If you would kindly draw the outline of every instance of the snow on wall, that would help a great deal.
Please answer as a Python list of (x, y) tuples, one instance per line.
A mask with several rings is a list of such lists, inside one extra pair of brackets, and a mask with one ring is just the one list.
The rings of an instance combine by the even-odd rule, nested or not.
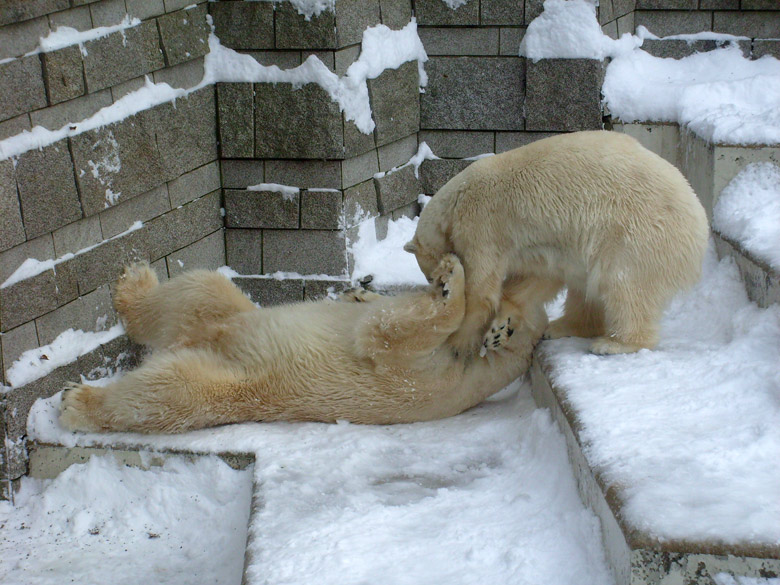
[(742, 247), (780, 272), (780, 167), (771, 163), (752, 163), (741, 171), (722, 191), (713, 210), (713, 227), (725, 236), (739, 243)]

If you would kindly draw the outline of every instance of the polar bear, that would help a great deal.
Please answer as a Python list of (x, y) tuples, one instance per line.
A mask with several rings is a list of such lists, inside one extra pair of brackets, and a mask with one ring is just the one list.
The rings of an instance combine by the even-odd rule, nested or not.
[(404, 248), (415, 254), (420, 268), (429, 278), (442, 256), (454, 252), (462, 260), (466, 276), (466, 314), (463, 324), (448, 342), (464, 356), (472, 352), (492, 315), (501, 320), (500, 301), (530, 277), (548, 279), (552, 290), (568, 287), (563, 317), (551, 322), (545, 335), (548, 339), (569, 336), (594, 337), (589, 349), (596, 354), (628, 353), (657, 345), (659, 317), (671, 295), (697, 282), (710, 232), (705, 212), (687, 181), (673, 165), (646, 149), (630, 136), (608, 131), (588, 131), (550, 137), (501, 154), (476, 161), (445, 184), (423, 208), (413, 239)]
[(422, 421), (450, 416), (470, 408), (527, 371), (532, 351), (548, 322), (540, 299), (549, 294), (531, 282), (508, 311), (507, 319), (484, 339), (488, 357), (469, 360), (456, 357), (445, 341), (462, 323), (465, 307), (463, 267), (455, 255), (444, 255), (431, 274), (433, 284), (425, 291), (387, 297), (365, 292), (348, 293), (349, 302), (325, 300), (258, 309), (237, 287), (219, 273), (193, 270), (160, 285), (154, 272), (144, 263), (129, 266), (116, 284), (114, 302), (130, 338), (153, 348), (151, 356), (138, 368), (103, 388), (74, 382), (63, 393), (60, 421), (66, 429), (88, 431), (178, 432), (215, 425), (245, 421), (347, 421), (376, 424)]

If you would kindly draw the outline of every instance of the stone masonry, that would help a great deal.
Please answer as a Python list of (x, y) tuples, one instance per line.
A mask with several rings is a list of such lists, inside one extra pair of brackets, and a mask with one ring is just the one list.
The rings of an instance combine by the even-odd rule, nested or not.
[[(0, 161), (0, 371), (3, 384), (10, 384), (9, 371), (23, 352), (49, 343), (68, 327), (90, 331), (109, 328), (118, 320), (111, 307), (111, 286), (125, 262), (147, 259), (163, 280), (189, 268), (230, 266), (242, 275), (235, 280), (257, 303), (268, 304), (320, 297), (348, 286), (349, 243), (360, 220), (376, 216), (380, 238), (388, 220), (418, 213), (418, 194), (432, 194), (477, 155), (508, 150), (553, 133), (604, 127), (600, 90), (606, 64), (589, 60), (545, 60), (533, 63), (517, 56), (526, 26), (542, 11), (542, 0), (470, 0), (454, 11), (441, 0), (335, 0), (334, 9), (306, 18), (288, 2), (229, 0), (5, 0), (0, 11), (0, 142), (38, 126), (53, 131), (79, 123), (152, 81), (190, 90), (201, 82), (211, 29), (223, 44), (264, 64), (291, 70), (313, 55), (340, 77), (359, 58), (363, 30), (381, 23), (397, 31), (414, 17), (429, 58), (425, 66), (429, 81), (421, 94), (417, 62), (410, 62), (367, 81), (375, 130), (363, 135), (318, 84), (226, 83), (207, 85), (173, 101)], [(764, 0), (600, 0), (599, 19), (605, 33), (616, 36), (642, 25), (659, 35), (708, 30), (743, 35), (746, 55), (779, 54), (776, 38), (780, 29), (780, 5)], [(6, 439), (0, 469), (4, 485), (26, 473), (25, 424), (33, 400), (51, 395), (81, 374), (95, 375), (138, 360), (142, 351), (121, 337), (36, 381), (6, 388), (0, 400), (0, 426)], [(110, 31), (64, 47), (41, 51), (38, 41), (62, 25), (84, 32), (108, 26)], [(710, 48), (664, 41), (648, 48), (669, 57)], [(417, 174), (406, 163), (424, 141), (441, 159), (424, 163)], [(8, 280), (28, 258), (55, 261), (34, 275)]]

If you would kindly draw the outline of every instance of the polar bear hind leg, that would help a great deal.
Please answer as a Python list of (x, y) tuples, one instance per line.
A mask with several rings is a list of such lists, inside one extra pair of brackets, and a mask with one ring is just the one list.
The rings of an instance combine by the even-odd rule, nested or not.
[(599, 299), (587, 299), (585, 293), (571, 286), (567, 292), (563, 316), (551, 322), (544, 334), (545, 339), (555, 339), (572, 336), (586, 338), (605, 336), (605, 318), (603, 305)]

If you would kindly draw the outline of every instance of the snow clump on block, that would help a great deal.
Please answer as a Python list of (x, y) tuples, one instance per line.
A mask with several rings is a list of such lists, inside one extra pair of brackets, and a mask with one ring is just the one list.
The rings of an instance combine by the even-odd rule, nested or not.
[(616, 40), (604, 35), (598, 23), (594, 4), (587, 0), (545, 0), (543, 12), (529, 24), (520, 46), (520, 55), (536, 61), (549, 58), (584, 58), (601, 60), (634, 49), (641, 44), (641, 39), (625, 33), (620, 39)]
[(767, 263), (776, 271), (780, 271), (780, 167), (771, 163), (754, 163), (747, 166), (723, 189), (713, 211), (713, 227), (723, 235), (737, 242), (746, 250)]

